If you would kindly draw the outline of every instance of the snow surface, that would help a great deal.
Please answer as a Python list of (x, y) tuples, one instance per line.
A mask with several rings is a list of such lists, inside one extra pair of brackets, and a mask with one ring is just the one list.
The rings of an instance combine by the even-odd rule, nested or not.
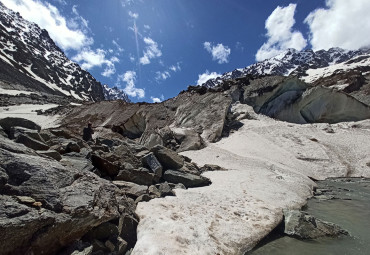
[[(357, 68), (363, 66), (370, 66), (370, 57), (367, 58), (362, 60), (358, 62), (351, 63), (347, 63), (347, 62), (337, 64), (322, 68), (314, 69), (310, 69), (306, 71), (307, 76), (303, 77), (300, 78), (307, 83), (311, 83), (321, 78), (327, 77), (331, 75), (335, 72), (341, 71), (345, 72), (345, 71)], [(359, 56), (355, 58), (359, 58), (363, 56)]]
[[(138, 229), (138, 240), (132, 254), (243, 254), (252, 248), (282, 220), (282, 208), (300, 208), (312, 194), (314, 183), (308, 176), (318, 179), (322, 179), (332, 176), (363, 176), (370, 177), (370, 168), (366, 165), (370, 160), (370, 143), (363, 143), (370, 139), (370, 120), (355, 123), (325, 124), (314, 124), (302, 125), (276, 121), (264, 116), (256, 115), (258, 120), (242, 120), (244, 126), (230, 136), (199, 151), (190, 151), (182, 153), (200, 165), (207, 164), (217, 164), (228, 170), (204, 173), (213, 182), (210, 186), (185, 190), (176, 189), (176, 197), (168, 197), (139, 203), (136, 212), (140, 218)], [(326, 132), (333, 128), (333, 132)], [(250, 108), (250, 113), (254, 114)]]
[(0, 94), (3, 94), (15, 96), (22, 94), (28, 95), (33, 94), (40, 94), (36, 92), (25, 91), (19, 90), (12, 90), (0, 88)]
[(44, 129), (46, 128), (59, 127), (59, 121), (60, 115), (49, 116), (41, 115), (37, 115), (37, 110), (45, 110), (59, 106), (56, 104), (46, 104), (42, 105), (28, 104), (23, 104), (21, 105), (0, 107), (0, 119), (8, 117), (17, 117), (27, 119), (32, 121), (39, 125)]

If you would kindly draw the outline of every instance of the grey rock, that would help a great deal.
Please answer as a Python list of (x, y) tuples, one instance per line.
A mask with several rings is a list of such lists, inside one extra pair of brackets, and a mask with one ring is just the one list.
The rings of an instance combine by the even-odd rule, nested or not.
[(28, 136), (40, 142), (45, 143), (45, 142), (42, 138), (37, 130), (27, 129), (28, 128), (19, 127), (15, 126), (17, 127), (11, 127), (9, 135), (9, 138), (14, 139), (15, 139), (21, 134), (27, 135)]
[(66, 139), (70, 139), (74, 137), (74, 136), (67, 131), (62, 129), (50, 129), (49, 131), (54, 135), (58, 137), (62, 137)]
[(151, 185), (148, 189), (149, 196), (150, 195), (154, 196), (158, 198), (161, 197), (161, 193), (158, 188), (154, 185)]
[(160, 177), (162, 176), (163, 168), (162, 166), (152, 152), (142, 157), (142, 161), (143, 165), (149, 168), (156, 176)]
[(76, 152), (79, 153), (80, 151), (80, 147), (76, 142), (72, 141), (73, 142), (69, 142), (66, 147), (66, 153), (72, 152)]
[(58, 152), (54, 150), (48, 150), (46, 151), (37, 151), (36, 150), (37, 154), (51, 158), (55, 159), (55, 160), (59, 161), (63, 158), (62, 157), (59, 152)]
[(21, 143), (30, 148), (36, 150), (49, 150), (49, 146), (44, 143), (41, 142), (32, 138), (27, 135), (21, 134), (19, 134), (17, 138), (14, 140), (18, 143)]
[(21, 154), (36, 155), (36, 153), (31, 149), (22, 144), (15, 143), (7, 138), (0, 136), (0, 149), (3, 149), (7, 151)]
[(172, 170), (166, 170), (163, 176), (163, 179), (169, 182), (174, 183), (183, 183), (186, 188), (193, 187), (197, 187), (206, 186), (211, 184), (211, 182), (208, 178), (201, 176), (196, 175)]
[(140, 169), (128, 170), (120, 170), (118, 174), (115, 178), (115, 180), (120, 180), (129, 182), (133, 182), (140, 185), (144, 185), (149, 186), (153, 184), (156, 180), (155, 175), (145, 168), (138, 168)]
[(301, 239), (313, 239), (326, 236), (330, 236), (334, 237), (342, 235), (348, 235), (347, 231), (332, 223), (323, 221), (318, 219), (313, 216), (308, 214), (308, 213), (296, 210), (284, 210), (284, 220), (285, 226), (284, 233), (291, 236), (297, 237)]
[(93, 165), (102, 172), (104, 172), (108, 174), (110, 176), (116, 176), (119, 172), (119, 168), (115, 163), (114, 165), (111, 161), (104, 158), (103, 157), (96, 154), (92, 154), (91, 158), (92, 162)]
[(60, 161), (60, 163), (64, 166), (68, 168), (77, 170), (82, 171), (93, 171), (94, 167), (95, 168), (91, 162), (91, 161), (85, 158), (73, 157), (63, 156), (63, 157)]
[(171, 196), (175, 196), (175, 194), (170, 185), (166, 182), (164, 183), (156, 184), (156, 188), (157, 188), (160, 194), (160, 197)]
[(148, 187), (144, 185), (139, 185), (135, 183), (122, 181), (113, 181), (114, 186), (115, 185), (123, 191), (129, 196), (135, 199), (140, 196), (147, 193), (148, 191)]
[(158, 146), (154, 146), (151, 150), (162, 165), (165, 169), (180, 169), (184, 164), (184, 159), (179, 155), (175, 152), (160, 145), (156, 145)]
[(12, 127), (22, 127), (24, 128), (31, 129), (39, 131), (41, 130), (41, 127), (35, 123), (29, 120), (21, 118), (9, 117), (1, 119), (0, 120), (0, 126), (6, 131), (4, 132), (10, 133)]

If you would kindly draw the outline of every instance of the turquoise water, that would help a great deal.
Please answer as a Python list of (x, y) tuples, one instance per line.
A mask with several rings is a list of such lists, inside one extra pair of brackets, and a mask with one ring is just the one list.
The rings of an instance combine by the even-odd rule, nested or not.
[(265, 244), (246, 254), (251, 255), (264, 254), (289, 255), (293, 255), (297, 254), (302, 255), (339, 255), (359, 255), (370, 254), (370, 180), (357, 178), (342, 178), (340, 179), (330, 179), (318, 182), (318, 189), (322, 189), (322, 195), (327, 196), (334, 196), (334, 199), (326, 200), (322, 200), (315, 198), (309, 200), (307, 205), (304, 210), (320, 219), (334, 223), (349, 231), (350, 236), (345, 236), (338, 238), (322, 238), (315, 240), (304, 241), (279, 234), (271, 235), (268, 241), (264, 240)]

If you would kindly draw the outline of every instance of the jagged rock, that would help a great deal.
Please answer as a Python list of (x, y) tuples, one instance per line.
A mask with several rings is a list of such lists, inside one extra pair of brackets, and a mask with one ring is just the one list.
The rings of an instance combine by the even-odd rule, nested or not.
[(4, 149), (4, 150), (16, 153), (32, 155), (36, 155), (36, 153), (31, 149), (22, 144), (15, 143), (12, 141), (2, 136), (0, 136), (0, 149)]
[(66, 153), (72, 152), (76, 152), (79, 153), (80, 151), (80, 147), (76, 142), (72, 141), (73, 142), (69, 142), (66, 147)]
[(119, 232), (119, 236), (123, 239), (128, 243), (128, 248), (133, 248), (137, 240), (137, 231), (136, 233), (138, 222), (133, 216), (126, 214), (125, 214), (120, 217), (118, 227)]
[(158, 188), (154, 185), (151, 185), (148, 189), (149, 196), (150, 195), (154, 196), (158, 198), (161, 197), (161, 193)]
[(77, 241), (65, 248), (60, 252), (59, 251), (58, 255), (91, 255), (93, 252), (93, 245), (87, 242), (84, 242), (80, 240)]
[(199, 167), (194, 163), (190, 163), (185, 161), (184, 164), (184, 165), (179, 171), (183, 172), (192, 173), (190, 174), (200, 175), (201, 171)]
[[(104, 253), (109, 252), (109, 250), (105, 245), (104, 243), (100, 241), (95, 239), (95, 240), (92, 241), (92, 243), (94, 254), (106, 254)], [(99, 253), (100, 252), (102, 253)]]
[(92, 162), (93, 165), (101, 171), (106, 173), (110, 176), (116, 176), (119, 172), (119, 167), (111, 162), (112, 161), (107, 160), (100, 156), (95, 154), (92, 154), (91, 158)]
[(156, 186), (155, 186), (158, 190), (160, 194), (160, 197), (171, 196), (175, 196), (175, 193), (167, 182), (164, 183), (156, 184)]
[(135, 199), (140, 196), (147, 193), (148, 189), (148, 187), (144, 185), (139, 185), (135, 183), (123, 181), (113, 181), (114, 186), (115, 185), (122, 190), (129, 196), (135, 198)]
[(156, 182), (155, 174), (151, 173), (148, 169), (144, 168), (138, 168), (140, 169), (128, 170), (120, 170), (118, 174), (114, 179), (120, 181), (118, 180), (124, 181), (133, 182), (140, 185), (144, 185), (149, 186)]
[(44, 129), (39, 132), (39, 133), (42, 138), (45, 142), (47, 142), (53, 137), (55, 136), (48, 130), (44, 130)]
[(193, 187), (197, 187), (206, 186), (211, 184), (211, 182), (208, 178), (191, 174), (178, 171), (170, 170), (166, 170), (163, 176), (163, 179), (169, 182), (174, 183), (180, 183), (184, 184), (186, 188)]
[(82, 157), (72, 157), (64, 155), (62, 159), (61, 158), (60, 163), (64, 166), (78, 170), (85, 171), (93, 171), (94, 167), (95, 168), (90, 160)]
[(48, 150), (46, 151), (37, 151), (37, 154), (44, 156), (46, 156), (50, 158), (52, 158), (58, 161), (59, 161), (63, 158), (62, 157), (57, 151), (53, 150)]
[(11, 139), (15, 139), (21, 134), (23, 134), (28, 136), (31, 138), (43, 143), (45, 143), (45, 142), (42, 138), (37, 130), (28, 129), (28, 128), (19, 127), (15, 126), (17, 127), (11, 127), (9, 135), (10, 140)]
[(4, 132), (10, 133), (12, 127), (22, 127), (24, 128), (31, 129), (39, 131), (41, 130), (41, 127), (35, 123), (29, 120), (21, 118), (8, 117), (6, 118), (0, 119), (0, 126), (6, 131)]
[(332, 223), (322, 221), (309, 214), (305, 212), (294, 210), (284, 210), (284, 218), (285, 226), (284, 233), (288, 235), (294, 236), (303, 239), (313, 239), (326, 236), (332, 236), (334, 237), (342, 235), (348, 235), (347, 231)]
[(92, 151), (102, 150), (100, 151), (106, 152), (110, 152), (110, 150), (108, 146), (104, 145), (93, 145), (89, 147), (93, 150)]
[(21, 143), (30, 148), (36, 150), (49, 150), (49, 146), (39, 141), (32, 138), (27, 135), (21, 134), (19, 134), (15, 141), (18, 143)]
[(74, 137), (74, 136), (70, 134), (70, 133), (63, 129), (50, 129), (49, 131), (54, 135), (58, 137), (62, 137), (66, 139), (70, 139)]
[(204, 143), (199, 133), (192, 129), (186, 129), (176, 128), (178, 129), (173, 129), (173, 134), (177, 141), (179, 141), (180, 145), (178, 149), (175, 151), (180, 152), (181, 152), (189, 150), (196, 150), (200, 149), (204, 147)]
[(156, 176), (161, 177), (162, 175), (162, 170), (163, 170), (162, 166), (154, 155), (153, 153), (148, 153), (148, 154), (142, 157), (142, 161), (143, 165), (149, 168)]
[(179, 155), (175, 152), (160, 145), (156, 145), (158, 146), (154, 146), (151, 150), (162, 165), (163, 165), (164, 169), (180, 169), (184, 164), (184, 159)]

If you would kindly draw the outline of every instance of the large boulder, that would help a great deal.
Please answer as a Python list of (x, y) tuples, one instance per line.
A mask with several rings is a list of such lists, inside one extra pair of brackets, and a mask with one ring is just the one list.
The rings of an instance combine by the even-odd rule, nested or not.
[(163, 165), (164, 169), (180, 169), (184, 164), (184, 159), (180, 155), (173, 151), (160, 145), (155, 145), (151, 150), (162, 165)]
[(284, 210), (284, 220), (285, 226), (284, 233), (291, 236), (297, 237), (301, 239), (313, 239), (326, 236), (330, 236), (334, 237), (342, 235), (348, 235), (347, 231), (332, 223), (323, 221), (318, 219), (311, 215), (305, 212), (296, 210)]
[(11, 127), (9, 135), (10, 140), (11, 139), (15, 139), (21, 134), (26, 135), (40, 142), (45, 143), (45, 142), (37, 130), (34, 130), (21, 127)]
[(34, 150), (49, 150), (50, 147), (44, 143), (39, 141), (39, 140), (34, 139), (27, 135), (23, 134), (19, 134), (15, 140), (17, 143), (21, 143), (30, 148)]
[(205, 177), (192, 174), (178, 171), (170, 170), (166, 170), (163, 176), (163, 179), (171, 183), (182, 183), (186, 188), (206, 186), (211, 184), (211, 181), (207, 178)]
[(150, 172), (148, 169), (141, 167), (141, 168), (130, 170), (120, 170), (118, 174), (115, 178), (115, 180), (122, 181), (133, 182), (140, 185), (144, 185), (148, 186), (158, 181), (158, 177), (156, 178), (155, 174)]
[(35, 123), (29, 120), (22, 118), (11, 117), (7, 117), (7, 118), (0, 119), (0, 126), (9, 134), (11, 130), (12, 127), (21, 127), (29, 129), (31, 129), (39, 131), (41, 130), (41, 127)]

